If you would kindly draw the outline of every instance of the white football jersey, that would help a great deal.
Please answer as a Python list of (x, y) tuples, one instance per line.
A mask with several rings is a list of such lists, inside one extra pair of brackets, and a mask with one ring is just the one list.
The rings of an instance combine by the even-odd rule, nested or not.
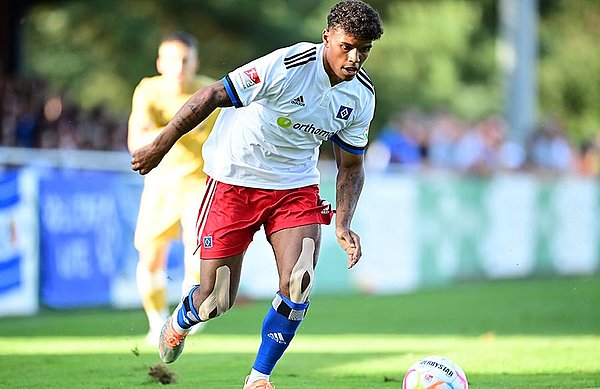
[(233, 185), (267, 189), (291, 189), (319, 183), (320, 177), (317, 167), (320, 144), (328, 138), (350, 153), (363, 154), (368, 140), (368, 129), (374, 113), (375, 105), (374, 86), (366, 73), (362, 68), (354, 79), (340, 83), (332, 87), (323, 63), (323, 44), (299, 43), (290, 47), (282, 48), (249, 63), (228, 74), (223, 81), (234, 106), (222, 110), (207, 141), (203, 147), (206, 174), (219, 181)]

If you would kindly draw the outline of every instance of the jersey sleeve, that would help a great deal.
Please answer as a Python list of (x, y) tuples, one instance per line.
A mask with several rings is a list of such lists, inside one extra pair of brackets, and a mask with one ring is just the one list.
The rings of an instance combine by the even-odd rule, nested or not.
[(283, 73), (282, 59), (285, 52), (283, 48), (259, 58), (229, 73), (223, 80), (227, 92), (234, 106), (238, 108), (249, 105), (252, 101), (264, 99), (278, 94), (282, 90), (285, 79), (285, 73)]
[(350, 125), (337, 133), (331, 136), (330, 140), (344, 150), (353, 154), (364, 154), (368, 141), (368, 135), (370, 124), (373, 118), (375, 106), (375, 100), (373, 95), (372, 98), (367, 99), (366, 105), (359, 107), (361, 108), (357, 116)]

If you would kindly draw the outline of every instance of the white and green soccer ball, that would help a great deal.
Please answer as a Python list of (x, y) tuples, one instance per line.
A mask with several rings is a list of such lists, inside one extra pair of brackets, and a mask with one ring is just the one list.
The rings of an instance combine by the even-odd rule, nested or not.
[(467, 377), (461, 367), (446, 357), (440, 356), (428, 356), (414, 363), (407, 371), (404, 377), (402, 389), (468, 389)]

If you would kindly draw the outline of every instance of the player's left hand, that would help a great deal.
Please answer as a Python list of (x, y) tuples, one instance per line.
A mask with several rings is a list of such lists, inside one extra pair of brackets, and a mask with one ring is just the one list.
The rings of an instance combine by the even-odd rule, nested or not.
[(360, 259), (362, 255), (362, 250), (359, 236), (355, 232), (348, 228), (336, 227), (336, 231), (335, 231), (337, 240), (340, 245), (348, 255), (348, 269), (351, 269)]
[(133, 152), (131, 162), (132, 168), (134, 171), (138, 171), (142, 176), (148, 173), (160, 163), (165, 154), (155, 147), (154, 142), (153, 142)]

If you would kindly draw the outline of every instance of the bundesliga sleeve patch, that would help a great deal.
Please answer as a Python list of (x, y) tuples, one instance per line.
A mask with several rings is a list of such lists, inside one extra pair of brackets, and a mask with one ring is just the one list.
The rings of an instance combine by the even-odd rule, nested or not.
[(346, 120), (349, 118), (353, 110), (353, 108), (348, 107), (341, 105), (337, 113), (336, 118)]
[(238, 75), (240, 83), (244, 90), (255, 85), (261, 82), (261, 81), (255, 67), (253, 67), (253, 68), (245, 70), (241, 73)]

